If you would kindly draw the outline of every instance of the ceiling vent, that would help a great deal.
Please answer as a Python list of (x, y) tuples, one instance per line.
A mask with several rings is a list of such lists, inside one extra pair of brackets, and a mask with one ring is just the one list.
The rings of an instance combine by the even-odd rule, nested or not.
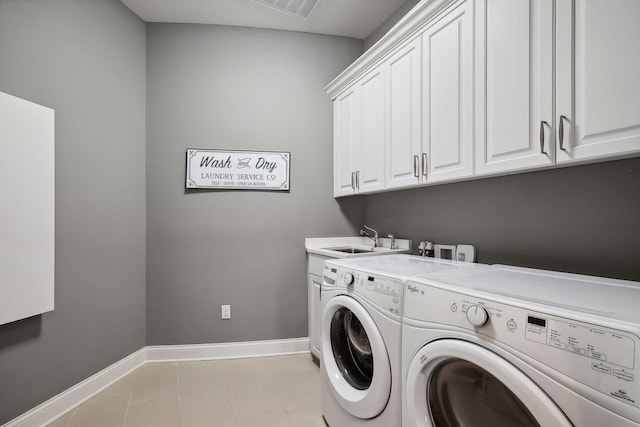
[(280, 12), (307, 19), (311, 16), (320, 0), (252, 0), (255, 2), (274, 9)]

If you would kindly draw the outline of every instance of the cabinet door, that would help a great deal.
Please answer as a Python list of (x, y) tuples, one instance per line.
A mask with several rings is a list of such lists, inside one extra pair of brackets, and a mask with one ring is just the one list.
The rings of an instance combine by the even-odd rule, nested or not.
[(423, 147), (425, 151), (421, 157), (421, 174), (426, 175), (428, 183), (468, 176), (473, 174), (473, 1), (467, 1), (448, 14), (423, 34), (422, 46), (423, 72)]
[(388, 117), (389, 137), (386, 153), (386, 187), (390, 188), (414, 185), (422, 181), (419, 169), (419, 159), (421, 152), (421, 38), (419, 37), (402, 48), (389, 59), (386, 64), (389, 76), (388, 80), (389, 108)]
[(613, 3), (606, 0), (557, 1), (557, 105), (558, 132), (562, 123), (563, 136), (561, 148), (558, 134), (558, 162), (564, 162), (605, 157), (627, 155), (640, 152), (640, 52), (638, 45), (640, 38), (640, 0), (620, 0)]
[(351, 89), (338, 97), (334, 102), (334, 195), (335, 197), (353, 194), (355, 190), (355, 181), (353, 164), (355, 139), (356, 135), (356, 122), (355, 117), (356, 111), (355, 90)]
[(358, 125), (356, 129), (356, 152), (354, 161), (356, 173), (356, 191), (361, 192), (369, 192), (383, 190), (385, 185), (384, 163), (385, 147), (385, 94), (384, 67), (380, 67), (367, 75), (357, 83), (356, 93), (358, 102), (357, 113)]
[(476, 77), (476, 172), (480, 174), (538, 167), (554, 164), (555, 160), (552, 140), (553, 112), (553, 0), (482, 0), (477, 3), (478, 11), (477, 15)]
[(309, 273), (308, 293), (309, 291), (309, 309), (308, 321), (310, 350), (313, 355), (320, 358), (321, 354), (321, 350), (320, 309), (320, 294), (322, 281), (321, 277)]

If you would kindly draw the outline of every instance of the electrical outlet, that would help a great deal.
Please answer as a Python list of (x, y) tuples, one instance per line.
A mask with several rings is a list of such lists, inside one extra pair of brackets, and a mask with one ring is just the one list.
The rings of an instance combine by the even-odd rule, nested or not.
[(435, 258), (438, 258), (450, 260), (457, 260), (456, 247), (455, 245), (442, 245), (436, 244), (434, 246)]
[(222, 305), (221, 308), (221, 318), (224, 319), (230, 319), (231, 317), (231, 306), (229, 305)]

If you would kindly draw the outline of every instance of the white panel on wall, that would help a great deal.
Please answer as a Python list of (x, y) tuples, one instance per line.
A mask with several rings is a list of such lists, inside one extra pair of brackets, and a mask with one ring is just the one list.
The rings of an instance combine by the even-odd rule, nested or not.
[(46, 312), (54, 309), (54, 206), (55, 198), (54, 175), (54, 111), (49, 108), (0, 92), (0, 325)]

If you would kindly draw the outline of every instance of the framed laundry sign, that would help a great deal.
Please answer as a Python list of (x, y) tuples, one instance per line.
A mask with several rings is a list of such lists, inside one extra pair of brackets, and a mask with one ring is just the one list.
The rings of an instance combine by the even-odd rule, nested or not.
[(237, 190), (257, 190), (288, 191), (290, 174), (290, 152), (259, 152), (239, 150), (196, 149), (189, 148), (187, 152), (186, 177), (186, 188), (232, 189)]

